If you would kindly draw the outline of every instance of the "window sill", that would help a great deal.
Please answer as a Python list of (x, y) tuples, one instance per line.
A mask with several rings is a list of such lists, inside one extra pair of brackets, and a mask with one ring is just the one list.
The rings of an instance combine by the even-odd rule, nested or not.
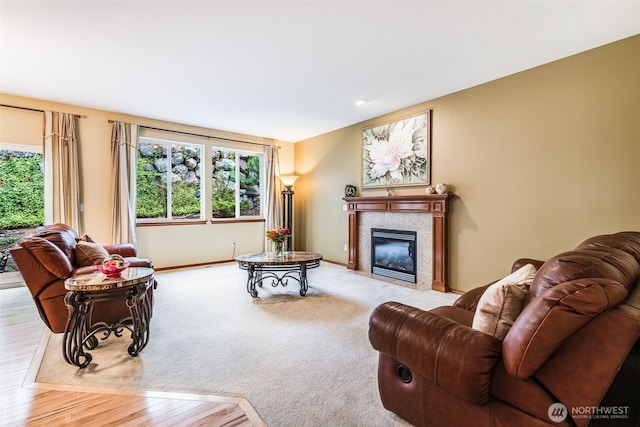
[(188, 225), (193, 225), (206, 224), (208, 220), (172, 220), (170, 221), (151, 221), (137, 222), (136, 225), (137, 227), (156, 226), (165, 226)]
[(238, 219), (234, 218), (230, 218), (228, 219), (222, 219), (200, 220), (183, 220), (151, 221), (137, 222), (136, 225), (137, 227), (160, 226), (172, 226), (195, 225), (203, 225), (208, 223), (215, 224), (240, 223), (266, 222), (264, 218)]
[(214, 219), (208, 220), (213, 224), (235, 223), (242, 223), (261, 222), (265, 222), (265, 218), (253, 218), (249, 219), (235, 218), (231, 218), (227, 219)]

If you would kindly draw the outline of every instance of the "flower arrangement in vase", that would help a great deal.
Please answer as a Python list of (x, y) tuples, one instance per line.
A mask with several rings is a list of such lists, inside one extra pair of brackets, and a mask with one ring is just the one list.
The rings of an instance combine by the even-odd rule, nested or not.
[(283, 254), (283, 244), (286, 239), (290, 237), (291, 231), (287, 228), (277, 228), (266, 231), (266, 235), (267, 239), (273, 242), (275, 247), (276, 252), (276, 256), (281, 257)]

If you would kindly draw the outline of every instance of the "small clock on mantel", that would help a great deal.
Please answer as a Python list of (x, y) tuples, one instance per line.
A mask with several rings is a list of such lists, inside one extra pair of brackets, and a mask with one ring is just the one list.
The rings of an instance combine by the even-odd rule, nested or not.
[(357, 188), (353, 185), (346, 185), (345, 190), (345, 196), (348, 197), (352, 197), (356, 196)]

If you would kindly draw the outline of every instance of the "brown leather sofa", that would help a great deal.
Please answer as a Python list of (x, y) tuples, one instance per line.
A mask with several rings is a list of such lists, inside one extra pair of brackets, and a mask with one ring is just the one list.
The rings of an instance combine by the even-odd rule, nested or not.
[(472, 290), (459, 298), (453, 305), (426, 311), (393, 302), (384, 303), (376, 308), (370, 317), (369, 338), (372, 345), (379, 352), (378, 385), (383, 406), (416, 426), (546, 426), (551, 425), (584, 426), (607, 411), (623, 419), (629, 408), (625, 406), (603, 408), (599, 405), (640, 336), (640, 232), (624, 232), (590, 238), (571, 251), (562, 253), (544, 262), (527, 259), (515, 261), (512, 272), (529, 262), (538, 268), (519, 313), (503, 340), (471, 327), (479, 299), (489, 285)]
[[(85, 256), (81, 266), (79, 262), (81, 257), (76, 252), (80, 241), (89, 245), (97, 246), (91, 239), (84, 240), (69, 226), (59, 223), (38, 228), (31, 234), (22, 238), (10, 252), (32, 296), (42, 320), (53, 333), (63, 333), (69, 316), (64, 300), (67, 291), (64, 286), (64, 280), (74, 275), (95, 272), (100, 259), (94, 256), (93, 265)], [(94, 323), (103, 322), (110, 324), (130, 316), (129, 310), (123, 299), (95, 303), (92, 319)], [(117, 254), (122, 256), (131, 267), (154, 267), (149, 259), (138, 258), (135, 246), (129, 244), (102, 245), (98, 249), (106, 254)], [(149, 288), (147, 297), (151, 308), (153, 307), (153, 291), (157, 284), (154, 279), (153, 285)]]

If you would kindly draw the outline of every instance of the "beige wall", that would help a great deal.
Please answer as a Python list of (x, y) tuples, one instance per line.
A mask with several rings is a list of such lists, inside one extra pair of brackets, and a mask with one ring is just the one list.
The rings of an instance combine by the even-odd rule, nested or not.
[(13, 144), (34, 146), (42, 148), (43, 126), (43, 114), (36, 111), (23, 110), (8, 108), (0, 108), (0, 144)]
[[(571, 248), (592, 235), (640, 228), (640, 35), (533, 69), (297, 143), (295, 151), (296, 173), (303, 175), (296, 184), (296, 202), (297, 246), (323, 253), (326, 259), (346, 264), (347, 216), (342, 208), (345, 184), (361, 185), (361, 132), (363, 127), (399, 118), (427, 109), (433, 109), (432, 183), (447, 182), (458, 197), (452, 203), (450, 234), (450, 282), (454, 289), (467, 290), (506, 274), (514, 258), (525, 256), (544, 259)], [(395, 194), (423, 194), (424, 188), (397, 189)], [(378, 195), (385, 191), (369, 190), (359, 194)]]
[[(520, 256), (545, 258), (572, 247), (591, 235), (627, 229), (640, 230), (640, 78), (640, 35), (623, 41), (354, 125), (295, 144), (278, 141), (282, 172), (303, 175), (295, 184), (296, 248), (322, 252), (327, 260), (346, 264), (347, 217), (342, 208), (345, 184), (360, 185), (361, 127), (399, 118), (427, 109), (433, 109), (432, 182), (448, 182), (458, 197), (453, 201), (451, 217), (450, 278), (453, 289), (466, 290), (505, 274), (513, 259)], [(110, 120), (122, 120), (149, 126), (225, 136), (222, 132), (52, 102), (0, 94), (0, 103), (79, 114), (81, 171), (84, 230), (101, 242), (109, 241)], [(263, 223), (253, 224), (216, 224), (138, 228), (141, 255), (151, 257), (158, 268), (231, 259), (232, 241), (237, 242), (237, 252), (261, 251)], [(31, 125), (16, 133), (14, 128), (22, 119), (9, 119), (7, 108), (0, 108), (1, 138), (33, 140), (34, 131)], [(422, 188), (396, 190), (400, 194), (422, 193)], [(33, 122), (33, 112), (24, 112), (25, 121)], [(385, 191), (371, 190), (365, 194), (381, 194)]]
[[(235, 138), (246, 141), (270, 143), (270, 141), (255, 137), (159, 121), (111, 112), (46, 101), (0, 94), (0, 103), (27, 108), (73, 113), (83, 116), (79, 121), (79, 144), (81, 192), (81, 200), (84, 206), (82, 217), (83, 230), (99, 242), (108, 243), (111, 237), (110, 226), (110, 213), (111, 209), (110, 192), (111, 156), (110, 152), (111, 126), (108, 120), (118, 120), (148, 126), (229, 138)], [(264, 237), (264, 222), (253, 223), (212, 224), (177, 226), (156, 226), (138, 227), (138, 248), (141, 256), (150, 258), (158, 268), (231, 260), (233, 252), (232, 242), (236, 242), (236, 254), (263, 251)], [(0, 107), (1, 143), (27, 143), (35, 139), (34, 144), (42, 143), (42, 114), (27, 111)], [(288, 142), (275, 141), (281, 148), (281, 166), (283, 170), (293, 171), (294, 145)]]

